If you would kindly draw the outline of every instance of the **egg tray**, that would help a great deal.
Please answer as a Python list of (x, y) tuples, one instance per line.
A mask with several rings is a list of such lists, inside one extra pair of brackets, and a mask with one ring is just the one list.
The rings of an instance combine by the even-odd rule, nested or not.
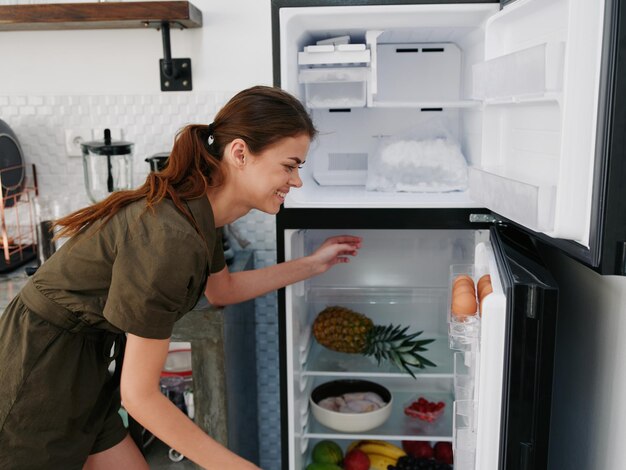
[(450, 268), (448, 295), (448, 331), (450, 347), (452, 349), (463, 351), (469, 351), (474, 349), (477, 345), (480, 333), (480, 318), (477, 311), (472, 315), (460, 318), (454, 315), (451, 308), (452, 304), (452, 289), (454, 280), (461, 275), (466, 275), (472, 278), (476, 285), (476, 281), (474, 278), (475, 270), (473, 265), (451, 265)]

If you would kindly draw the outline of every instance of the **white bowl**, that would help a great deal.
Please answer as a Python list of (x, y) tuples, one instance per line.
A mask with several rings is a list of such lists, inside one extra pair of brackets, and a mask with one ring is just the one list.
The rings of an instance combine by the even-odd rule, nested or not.
[[(309, 399), (313, 415), (319, 423), (331, 429), (343, 432), (364, 432), (380, 426), (389, 418), (392, 408), (393, 398), (389, 390), (380, 384), (363, 380), (336, 380), (316, 386)], [(387, 403), (381, 408), (373, 411), (361, 413), (346, 413), (329, 410), (316, 404), (325, 398), (337, 396), (347, 393), (354, 393), (357, 392), (375, 392)]]

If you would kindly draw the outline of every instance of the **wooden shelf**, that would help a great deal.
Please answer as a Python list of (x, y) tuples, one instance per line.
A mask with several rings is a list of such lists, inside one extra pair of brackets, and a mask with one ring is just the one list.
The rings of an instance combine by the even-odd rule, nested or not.
[(163, 20), (169, 22), (172, 28), (194, 28), (202, 26), (202, 12), (188, 1), (150, 1), (148, 2), (112, 2), (90, 3), (45, 4), (0, 5), (0, 31), (41, 30), (98, 29), (151, 28), (159, 28)]

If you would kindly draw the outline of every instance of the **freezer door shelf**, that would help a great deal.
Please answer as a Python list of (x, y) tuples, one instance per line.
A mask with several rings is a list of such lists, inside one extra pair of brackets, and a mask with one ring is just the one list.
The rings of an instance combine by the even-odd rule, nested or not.
[[(319, 438), (330, 439), (378, 439), (392, 441), (411, 440), (434, 441), (445, 441), (452, 442), (453, 404), (453, 395), (449, 393), (423, 392), (423, 394), (413, 391), (397, 391), (391, 390), (394, 402), (393, 409), (389, 418), (385, 423), (374, 429), (364, 433), (344, 433), (330, 429), (317, 422), (313, 416), (309, 414), (309, 423), (303, 433), (303, 437), (313, 439)], [(424, 396), (432, 401), (442, 401), (446, 404), (443, 415), (433, 423), (429, 423), (404, 415), (404, 406), (420, 396)]]

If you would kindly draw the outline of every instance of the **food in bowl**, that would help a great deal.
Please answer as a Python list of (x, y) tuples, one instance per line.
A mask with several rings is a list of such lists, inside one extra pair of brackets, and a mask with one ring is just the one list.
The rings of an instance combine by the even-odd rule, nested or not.
[(381, 425), (387, 420), (391, 412), (393, 399), (389, 390), (378, 383), (362, 380), (335, 380), (317, 386), (310, 395), (310, 402), (312, 413), (319, 423), (334, 430), (345, 432), (360, 432), (369, 430)]
[(360, 413), (373, 411), (384, 407), (386, 404), (380, 396), (373, 392), (358, 392), (354, 393), (346, 393), (340, 396), (326, 398), (320, 401), (318, 405), (325, 409), (342, 413)]

